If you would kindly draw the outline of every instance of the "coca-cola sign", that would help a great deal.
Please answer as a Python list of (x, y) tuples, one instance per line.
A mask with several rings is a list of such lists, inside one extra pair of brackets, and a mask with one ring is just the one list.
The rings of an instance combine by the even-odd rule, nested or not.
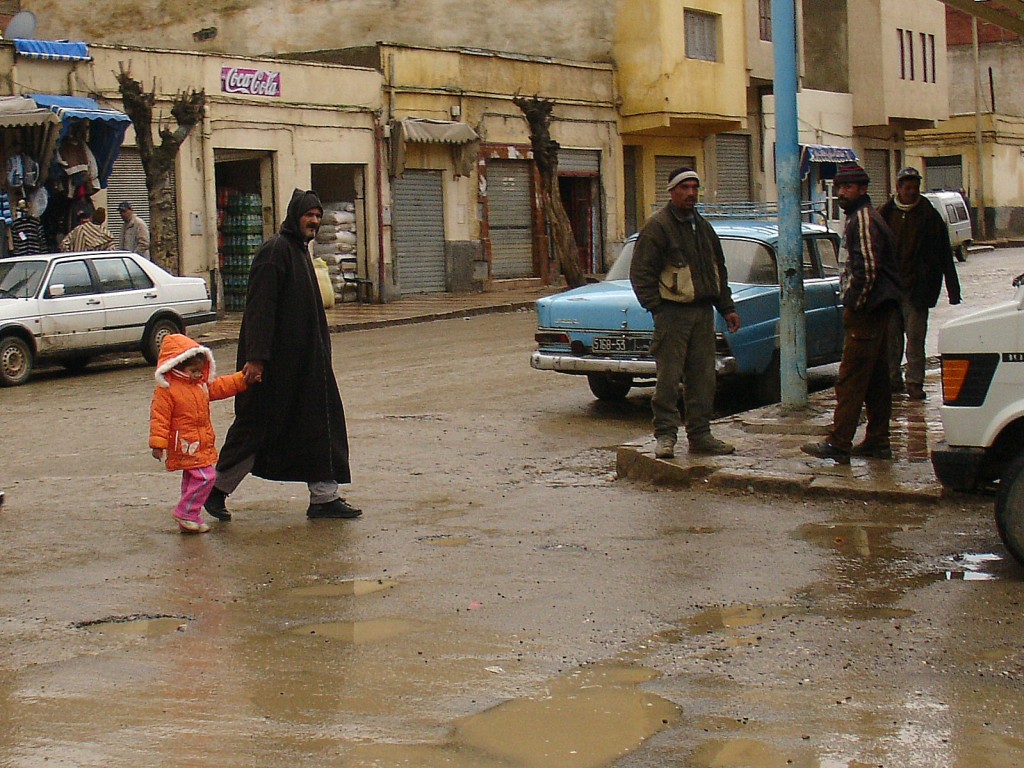
[(275, 71), (223, 66), (221, 73), (221, 80), (222, 92), (232, 94), (238, 94), (254, 96), (266, 96), (279, 97), (281, 93), (281, 72)]

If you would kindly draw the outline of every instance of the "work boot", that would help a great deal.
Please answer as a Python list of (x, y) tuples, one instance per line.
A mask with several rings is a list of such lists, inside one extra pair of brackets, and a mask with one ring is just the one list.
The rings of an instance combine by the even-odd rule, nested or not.
[(922, 401), (926, 399), (926, 394), (923, 389), (923, 385), (919, 383), (908, 383), (906, 386), (907, 395), (910, 400)]
[(871, 444), (865, 441), (852, 447), (849, 455), (853, 456), (885, 460), (891, 460), (893, 456), (890, 444)]
[(204, 505), (206, 512), (219, 521), (228, 521), (232, 519), (231, 513), (227, 510), (225, 501), (227, 495), (215, 486), (211, 491)]
[(734, 453), (735, 447), (730, 444), (716, 438), (709, 433), (698, 437), (689, 439), (689, 453), (712, 455), (728, 455)]
[(830, 459), (839, 464), (848, 465), (850, 462), (850, 453), (839, 448), (827, 441), (823, 441), (819, 443), (809, 443), (802, 446), (801, 450), (805, 453), (818, 458)]
[(310, 519), (350, 519), (360, 517), (363, 511), (347, 503), (344, 499), (338, 498), (325, 503), (311, 504), (307, 510), (307, 517)]
[(655, 456), (658, 458), (674, 458), (674, 449), (676, 442), (676, 438), (670, 435), (661, 435), (656, 438)]
[(891, 390), (892, 394), (900, 394), (905, 393), (906, 389), (903, 379), (891, 381)]

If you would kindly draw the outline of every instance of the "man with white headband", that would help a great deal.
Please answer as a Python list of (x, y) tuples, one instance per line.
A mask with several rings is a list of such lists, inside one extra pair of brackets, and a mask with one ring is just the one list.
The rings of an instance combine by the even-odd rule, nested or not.
[(723, 316), (730, 332), (735, 333), (741, 325), (732, 297), (721, 243), (713, 228), (695, 209), (700, 183), (699, 175), (692, 168), (682, 167), (672, 171), (666, 182), (671, 201), (650, 219), (642, 230), (634, 248), (630, 274), (631, 283), (640, 303), (655, 316), (651, 352), (657, 363), (657, 381), (652, 403), (654, 433), (656, 440), (655, 456), (670, 459), (673, 455), (681, 420), (678, 404), (680, 382), (685, 382), (684, 397), (689, 453), (720, 455), (733, 454), (735, 447), (712, 436), (710, 425), (716, 385), (714, 309)]

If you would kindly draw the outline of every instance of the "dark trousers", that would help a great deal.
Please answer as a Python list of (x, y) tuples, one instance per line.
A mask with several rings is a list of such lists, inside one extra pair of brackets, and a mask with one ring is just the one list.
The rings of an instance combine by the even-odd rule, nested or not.
[(845, 310), (843, 319), (845, 331), (843, 353), (835, 389), (837, 400), (829, 442), (838, 448), (849, 451), (858, 425), (862, 406), (867, 410), (867, 423), (865, 440), (869, 445), (889, 445), (892, 399), (888, 360), (888, 336), (890, 317), (893, 307), (890, 303), (870, 311)]
[(655, 437), (666, 436), (676, 437), (681, 421), (678, 405), (680, 382), (684, 383), (684, 399), (687, 438), (692, 440), (709, 434), (716, 387), (714, 309), (709, 303), (682, 304), (665, 300), (654, 317), (655, 328), (650, 351), (657, 363), (657, 376), (655, 392), (652, 398), (653, 424)]

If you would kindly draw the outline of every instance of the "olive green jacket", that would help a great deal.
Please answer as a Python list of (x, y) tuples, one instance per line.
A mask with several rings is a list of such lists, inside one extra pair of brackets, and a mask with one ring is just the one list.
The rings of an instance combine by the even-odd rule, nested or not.
[(684, 219), (675, 206), (670, 203), (653, 215), (643, 228), (634, 247), (630, 271), (630, 279), (640, 304), (654, 314), (664, 300), (659, 289), (659, 279), (663, 270), (670, 264), (678, 267), (689, 266), (694, 288), (694, 303), (711, 303), (724, 316), (735, 310), (720, 240), (709, 222), (695, 211), (692, 222)]

